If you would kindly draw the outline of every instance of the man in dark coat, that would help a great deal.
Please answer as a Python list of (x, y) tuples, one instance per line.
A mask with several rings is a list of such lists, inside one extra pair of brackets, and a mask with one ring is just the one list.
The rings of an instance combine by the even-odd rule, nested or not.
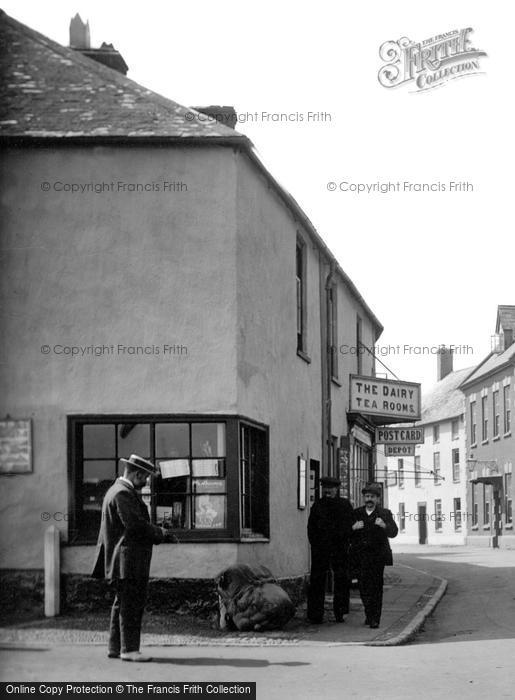
[(323, 621), (326, 579), (329, 568), (333, 573), (333, 609), (336, 622), (343, 622), (343, 616), (349, 612), (349, 585), (348, 558), (349, 540), (351, 532), (353, 508), (349, 500), (338, 497), (340, 481), (333, 477), (322, 477), (321, 481), (323, 496), (312, 505), (308, 521), (308, 537), (311, 547), (311, 569), (307, 613), (308, 620), (318, 625)]
[(358, 580), (361, 599), (365, 610), (365, 623), (374, 629), (379, 627), (382, 608), (384, 566), (393, 564), (392, 553), (388, 539), (395, 537), (398, 533), (398, 528), (390, 511), (379, 506), (381, 494), (381, 487), (377, 484), (369, 484), (362, 489), (365, 505), (354, 510), (354, 522), (352, 529), (351, 554), (358, 571)]
[(151, 524), (148, 511), (139, 491), (145, 484), (149, 476), (158, 472), (152, 463), (134, 454), (128, 459), (121, 459), (125, 464), (124, 475), (118, 478), (106, 493), (103, 503), (101, 524), (97, 547), (96, 559), (92, 575), (97, 578), (105, 578), (114, 585), (116, 592), (111, 614), (108, 656), (129, 661), (151, 661), (150, 657), (142, 655), (139, 650), (142, 615), (145, 603), (153, 545), (163, 542), (167, 536), (166, 530)]

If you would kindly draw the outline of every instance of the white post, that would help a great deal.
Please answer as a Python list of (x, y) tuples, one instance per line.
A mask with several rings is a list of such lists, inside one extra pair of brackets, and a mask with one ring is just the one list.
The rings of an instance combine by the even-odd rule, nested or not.
[(59, 529), (52, 525), (46, 530), (44, 537), (44, 557), (45, 579), (45, 616), (50, 617), (56, 616), (60, 614), (60, 534)]

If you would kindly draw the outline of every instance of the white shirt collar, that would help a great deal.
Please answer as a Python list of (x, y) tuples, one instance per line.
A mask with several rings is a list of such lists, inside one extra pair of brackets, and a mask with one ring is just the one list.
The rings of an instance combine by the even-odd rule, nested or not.
[(134, 489), (135, 488), (133, 483), (128, 479), (123, 476), (120, 476), (119, 479), (120, 480)]

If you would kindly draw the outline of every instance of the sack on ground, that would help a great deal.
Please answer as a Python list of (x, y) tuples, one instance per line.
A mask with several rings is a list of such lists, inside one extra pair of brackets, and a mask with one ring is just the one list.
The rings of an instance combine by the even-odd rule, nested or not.
[(220, 625), (222, 629), (234, 627), (240, 631), (260, 631), (280, 629), (292, 618), (295, 612), (295, 607), (287, 593), (277, 582), (270, 571), (264, 566), (251, 567), (247, 565), (242, 565), (227, 568), (216, 579), (220, 611)]

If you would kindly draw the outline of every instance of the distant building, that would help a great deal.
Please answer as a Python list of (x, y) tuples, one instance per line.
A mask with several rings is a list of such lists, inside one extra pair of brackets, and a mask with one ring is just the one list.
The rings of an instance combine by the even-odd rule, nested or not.
[[(387, 457), (388, 483), (388, 506), (396, 516), (399, 528), (398, 543), (415, 544), (464, 544), (466, 536), (466, 506), (467, 474), (465, 452), (464, 398), (458, 387), (466, 376), (470, 373), (470, 369), (452, 371), (453, 363), (452, 352), (446, 351), (438, 355), (438, 382), (431, 391), (423, 395), (421, 421), (413, 425), (424, 428), (424, 444), (416, 444), (414, 456)], [(385, 446), (377, 445), (378, 450)]]
[(513, 530), (513, 511), (514, 485), (512, 475), (515, 462), (515, 433), (513, 423), (515, 403), (515, 306), (500, 305), (498, 309), (492, 352), (465, 378), (460, 387), (465, 396), (465, 415), (467, 446), (467, 476), (468, 480), (467, 509), (469, 513), (467, 544), (515, 549), (515, 536)]

